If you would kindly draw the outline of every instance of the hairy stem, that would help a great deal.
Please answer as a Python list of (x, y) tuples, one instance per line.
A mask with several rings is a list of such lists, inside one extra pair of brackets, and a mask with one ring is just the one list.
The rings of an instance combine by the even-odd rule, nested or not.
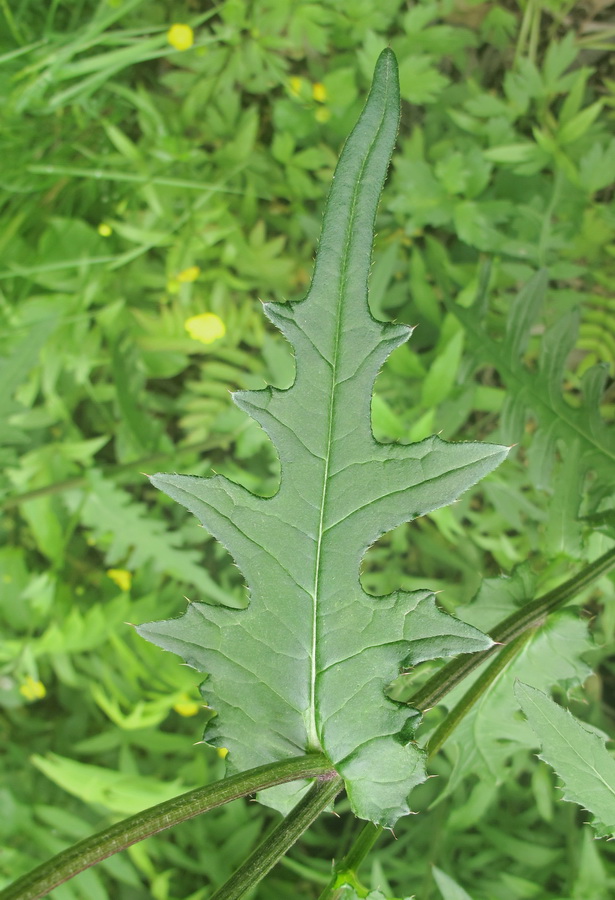
[(318, 900), (337, 900), (347, 884), (360, 889), (360, 884), (357, 875), (358, 868), (382, 834), (384, 830), (382, 826), (367, 822), (362, 828), (347, 854), (335, 865), (334, 872), (330, 881), (321, 894)]
[(528, 629), (501, 649), (493, 661), (447, 715), (430, 738), (425, 749), (429, 758), (436, 754), (456, 727), (473, 706), (515, 658), (532, 636), (534, 629)]
[(78, 873), (139, 841), (230, 801), (279, 784), (310, 777), (337, 777), (329, 762), (323, 755), (312, 754), (262, 766), (219, 781), (212, 785), (191, 791), (143, 811), (77, 843), (36, 868), (0, 892), (0, 900), (33, 900), (43, 896)]
[[(433, 734), (425, 748), (429, 759), (434, 756), (470, 709), (517, 655), (531, 636), (532, 631), (528, 630), (502, 649), (493, 662), (453, 708)], [(383, 827), (367, 822), (362, 828), (348, 852), (336, 866), (332, 878), (320, 896), (318, 900), (338, 900), (345, 885), (351, 885), (356, 888), (361, 888), (357, 873), (360, 865), (384, 831)]]
[(615, 548), (604, 554), (572, 578), (540, 597), (524, 606), (519, 610), (503, 620), (489, 634), (496, 645), (485, 651), (472, 654), (462, 654), (446, 665), (438, 672), (418, 691), (408, 701), (408, 705), (423, 711), (433, 707), (471, 672), (499, 649), (498, 645), (508, 644), (524, 632), (541, 624), (549, 613), (565, 605), (578, 593), (615, 566)]
[(343, 781), (338, 775), (333, 778), (317, 782), (291, 812), (273, 831), (221, 888), (209, 900), (239, 900), (248, 890), (253, 888), (271, 870), (303, 833), (334, 799), (343, 787)]

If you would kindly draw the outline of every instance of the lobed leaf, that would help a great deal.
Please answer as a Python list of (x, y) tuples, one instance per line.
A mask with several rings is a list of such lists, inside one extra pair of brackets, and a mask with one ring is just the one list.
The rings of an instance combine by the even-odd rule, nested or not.
[[(290, 389), (237, 392), (233, 400), (259, 422), (273, 441), (281, 459), (281, 483), (272, 498), (259, 498), (222, 476), (154, 475), (152, 483), (188, 508), (230, 551), (251, 589), (250, 605), (242, 611), (193, 603), (182, 618), (139, 626), (140, 635), (177, 654), (208, 676), (202, 693), (218, 713), (204, 735), (213, 746), (227, 746), (230, 772), (313, 751), (324, 752), (342, 776), (355, 814), (389, 826), (409, 810), (406, 796), (424, 777), (424, 754), (410, 742), (417, 714), (385, 697), (385, 689), (402, 668), (424, 660), (486, 649), (492, 641), (478, 630), (438, 610), (431, 591), (397, 592), (377, 599), (366, 594), (359, 583), (359, 565), (367, 548), (385, 532), (452, 501), (506, 458), (508, 447), (477, 443), (448, 444), (435, 436), (413, 445), (377, 444), (371, 431), (370, 404), (375, 377), (390, 352), (410, 337), (410, 327), (376, 321), (369, 313), (367, 291), (376, 209), (397, 134), (400, 104), (397, 65), (393, 53), (386, 49), (379, 58), (367, 103), (342, 152), (328, 198), (313, 279), (306, 299), (295, 304), (265, 304), (265, 312), (292, 344), (296, 358), (296, 378)], [(282, 810), (297, 796), (276, 788), (264, 799)]]
[(563, 781), (565, 789), (563, 799), (580, 804), (597, 818), (594, 825), (601, 836), (615, 836), (615, 761), (598, 735), (589, 731), (567, 710), (561, 707), (541, 691), (518, 680), (515, 686), (515, 692), (520, 705), (532, 729), (540, 741), (542, 748), (541, 758), (553, 768)]

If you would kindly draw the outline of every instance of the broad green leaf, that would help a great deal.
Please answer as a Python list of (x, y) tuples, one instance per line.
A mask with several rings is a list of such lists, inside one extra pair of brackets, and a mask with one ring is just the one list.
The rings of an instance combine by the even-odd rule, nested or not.
[[(413, 445), (377, 444), (371, 431), (370, 410), (374, 379), (388, 355), (411, 336), (410, 327), (376, 321), (369, 313), (367, 291), (376, 209), (397, 133), (400, 101), (395, 56), (387, 49), (380, 55), (367, 104), (341, 155), (327, 203), (312, 285), (303, 302), (265, 305), (265, 312), (294, 346), (296, 378), (289, 390), (268, 389), (234, 394), (235, 402), (261, 424), (278, 449), (282, 482), (273, 498), (259, 498), (222, 476), (155, 475), (151, 482), (187, 507), (231, 552), (251, 591), (249, 607), (241, 611), (192, 603), (183, 618), (140, 626), (139, 631), (147, 639), (179, 654), (189, 664), (208, 675), (203, 694), (217, 713), (205, 735), (210, 744), (227, 747), (230, 772), (313, 751), (323, 751), (343, 777), (352, 807), (358, 816), (388, 825), (409, 811), (406, 799), (412, 787), (424, 779), (424, 755), (410, 740), (418, 717), (383, 693), (402, 668), (425, 660), (484, 649), (492, 642), (478, 630), (438, 610), (432, 592), (395, 593), (375, 599), (361, 589), (358, 570), (365, 551), (382, 533), (452, 501), (506, 458), (506, 447), (476, 443), (448, 444), (435, 436)], [(264, 799), (283, 810), (297, 795), (276, 789)]]
[(539, 739), (542, 747), (541, 758), (551, 766), (563, 781), (565, 789), (563, 799), (577, 803), (592, 813), (596, 819), (594, 825), (601, 836), (615, 836), (615, 761), (598, 735), (588, 730), (567, 710), (559, 706), (541, 691), (518, 680), (515, 686), (515, 692), (520, 705), (532, 729)]

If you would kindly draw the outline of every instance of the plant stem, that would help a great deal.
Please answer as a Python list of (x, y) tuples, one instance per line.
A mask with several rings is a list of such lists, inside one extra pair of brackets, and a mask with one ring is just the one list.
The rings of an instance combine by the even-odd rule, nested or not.
[(331, 778), (326, 784), (340, 781), (324, 755), (311, 754), (259, 767), (222, 780), (211, 785), (191, 791), (143, 811), (75, 844), (20, 878), (0, 892), (0, 900), (36, 900), (85, 869), (134, 844), (157, 833), (230, 801), (279, 784), (305, 778), (324, 776)]
[[(529, 629), (501, 650), (494, 661), (464, 695), (439, 726), (430, 739), (426, 747), (428, 758), (432, 758), (471, 708), (512, 661), (533, 634)], [(320, 896), (318, 900), (337, 900), (339, 893), (346, 884), (360, 888), (357, 872), (359, 866), (382, 834), (385, 828), (371, 823), (366, 823), (344, 858), (336, 865), (334, 873), (329, 883)]]
[(487, 650), (473, 654), (464, 654), (447, 664), (407, 701), (411, 707), (424, 711), (433, 707), (471, 672), (499, 649), (497, 645), (508, 644), (524, 632), (541, 624), (549, 613), (563, 606), (578, 593), (615, 566), (615, 549), (611, 549), (570, 579), (544, 595), (529, 603), (502, 621), (489, 634), (496, 645)]
[(346, 885), (352, 885), (355, 889), (361, 887), (356, 873), (360, 865), (384, 831), (382, 826), (367, 822), (362, 828), (347, 854), (336, 864), (331, 880), (320, 895), (319, 900), (335, 900)]
[(238, 900), (250, 889), (260, 882), (312, 823), (335, 798), (343, 787), (343, 780), (338, 776), (317, 782), (289, 814), (254, 851), (226, 883), (212, 896), (209, 900)]
[(500, 650), (493, 662), (467, 691), (440, 724), (430, 738), (425, 749), (429, 758), (435, 755), (453, 731), (473, 706), (518, 654), (533, 635), (534, 630), (529, 628)]

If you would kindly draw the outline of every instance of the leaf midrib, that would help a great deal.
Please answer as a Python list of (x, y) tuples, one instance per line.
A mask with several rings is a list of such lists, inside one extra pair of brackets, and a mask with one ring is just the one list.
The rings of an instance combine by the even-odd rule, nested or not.
[[(335, 336), (333, 350), (332, 371), (331, 376), (332, 386), (329, 405), (326, 447), (317, 540), (314, 579), (311, 660), (310, 683), (310, 701), (307, 750), (323, 751), (316, 724), (316, 704), (317, 652), (319, 641), (318, 625), (319, 621), (318, 608), (320, 593), (321, 567), (320, 563), (323, 540), (328, 529), (323, 529), (327, 502), (332, 439), (334, 428), (336, 398), (337, 394), (337, 376), (342, 320), (342, 310), (345, 305), (349, 255), (352, 242), (353, 228), (356, 218), (356, 209), (362, 181), (362, 177), (386, 118), (387, 109), (386, 102), (383, 106), (380, 122), (363, 161), (353, 190), (351, 211), (349, 216), (342, 262)], [(388, 94), (390, 77), (388, 69), (384, 93), (386, 98)], [(371, 256), (373, 245), (373, 237), (370, 249)]]

